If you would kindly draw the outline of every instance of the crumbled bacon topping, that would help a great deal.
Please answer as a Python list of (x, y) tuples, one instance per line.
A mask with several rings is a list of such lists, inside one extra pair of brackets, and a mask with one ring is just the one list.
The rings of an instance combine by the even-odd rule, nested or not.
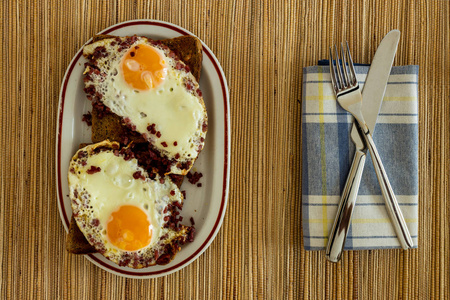
[(200, 177), (203, 177), (203, 174), (199, 172), (195, 172), (193, 173), (189, 172), (186, 176), (188, 179), (188, 180), (191, 184), (195, 184), (199, 182), (198, 181), (202, 178)]
[(140, 179), (145, 180), (145, 178), (144, 173), (143, 175), (141, 171), (137, 171), (133, 173), (133, 178), (136, 179)]
[(89, 174), (93, 174), (97, 173), (101, 171), (101, 168), (100, 167), (96, 167), (92, 165), (91, 168), (86, 171), (88, 175)]

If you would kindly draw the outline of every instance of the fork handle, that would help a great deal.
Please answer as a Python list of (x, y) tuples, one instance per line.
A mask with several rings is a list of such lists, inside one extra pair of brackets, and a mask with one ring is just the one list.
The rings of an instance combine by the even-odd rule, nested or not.
[(381, 189), (383, 197), (385, 201), (387, 210), (389, 214), (398, 238), (401, 245), (404, 250), (408, 249), (413, 247), (413, 242), (407, 226), (401, 211), (398, 205), (397, 200), (393, 191), (377, 150), (375, 144), (369, 131), (367, 131), (364, 135), (368, 149), (369, 149), (377, 177), (380, 184)]
[(326, 250), (326, 258), (332, 262), (337, 262), (340, 260), (344, 247), (347, 235), (351, 222), (352, 215), (355, 205), (360, 184), (366, 158), (366, 154), (358, 149), (356, 150), (346, 183), (343, 190), (335, 220), (332, 229), (330, 233)]

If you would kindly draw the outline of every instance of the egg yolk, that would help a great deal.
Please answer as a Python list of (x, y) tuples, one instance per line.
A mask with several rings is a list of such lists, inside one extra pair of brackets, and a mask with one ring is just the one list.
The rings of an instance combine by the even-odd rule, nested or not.
[(125, 82), (135, 89), (142, 90), (148, 90), (156, 87), (163, 82), (167, 74), (167, 67), (163, 57), (159, 54), (155, 48), (145, 44), (140, 44), (129, 49), (122, 61), (122, 69)]
[(152, 233), (147, 215), (143, 210), (138, 207), (131, 205), (123, 205), (116, 211), (112, 213), (107, 225), (107, 235), (112, 244), (123, 250), (133, 251), (138, 250), (148, 245), (151, 241)]

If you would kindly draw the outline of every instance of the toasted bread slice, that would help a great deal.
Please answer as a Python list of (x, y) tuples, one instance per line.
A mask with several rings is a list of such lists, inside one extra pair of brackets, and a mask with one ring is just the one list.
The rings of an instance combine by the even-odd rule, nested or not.
[(69, 230), (66, 240), (66, 249), (69, 253), (76, 254), (88, 254), (98, 252), (93, 246), (89, 244), (84, 235), (80, 230), (73, 216), (71, 218)]
[[(88, 236), (91, 244), (106, 257), (120, 265), (135, 268), (141, 268), (157, 264), (165, 264), (171, 261), (184, 243), (193, 241), (194, 228), (190, 226), (185, 226), (178, 223), (181, 219), (177, 218), (183, 202), (182, 192), (175, 188), (174, 182), (167, 176), (159, 176), (156, 169), (148, 171), (141, 168), (139, 172), (135, 172), (137, 164), (135, 154), (130, 147), (120, 147), (119, 143), (106, 140), (99, 143), (89, 145), (79, 150), (73, 157), (70, 163), (69, 181), (71, 202), (77, 224), (83, 228), (84, 236)], [(98, 172), (102, 172), (99, 178), (106, 178), (110, 172), (107, 167), (111, 165), (111, 160), (116, 160), (113, 164), (123, 162), (126, 166), (122, 166), (130, 177), (132, 172), (139, 173), (137, 179), (133, 173), (135, 182), (140, 183), (139, 190), (144, 186), (144, 192), (148, 188), (153, 189), (152, 195), (161, 195), (155, 203), (164, 207), (158, 212), (165, 221), (158, 225), (161, 234), (157, 236), (159, 242), (144, 248), (139, 252), (132, 255), (127, 250), (117, 251), (111, 243), (107, 241), (105, 234), (99, 226), (100, 211), (90, 210), (89, 205), (101, 204), (108, 206), (109, 199), (95, 200), (100, 198), (91, 197), (89, 189), (94, 190), (98, 187), (89, 184), (91, 180), (82, 179), (90, 176), (90, 163), (99, 163), (103, 170), (98, 167)], [(85, 251), (92, 252), (92, 247), (87, 248), (76, 245), (76, 250), (79, 254)], [(112, 178), (102, 182), (108, 184)], [(93, 224), (92, 220), (96, 220), (97, 224)], [(96, 160), (100, 156), (102, 160)], [(109, 183), (113, 187), (117, 185)], [(94, 214), (96, 219), (92, 219)]]
[(178, 55), (178, 56), (184, 63), (190, 67), (191, 72), (198, 82), (200, 81), (203, 54), (202, 53), (202, 45), (199, 39), (195, 37), (191, 36), (182, 36), (177, 38), (162, 40), (161, 42), (167, 46)]
[[(162, 158), (169, 167), (166, 174), (187, 174), (203, 149), (207, 131), (207, 113), (200, 87), (190, 68), (176, 53), (161, 41), (157, 41), (141, 36), (129, 36), (125, 37), (109, 37), (86, 45), (83, 50), (83, 54), (88, 60), (84, 74), (85, 91), (95, 110), (93, 117), (94, 133), (106, 133), (93, 138), (95, 142), (105, 139), (105, 135), (111, 133), (115, 135), (112, 139), (126, 145), (131, 141), (137, 143), (141, 135), (150, 145), (152, 151)], [(197, 68), (200, 61), (198, 49), (190, 50), (183, 57)], [(200, 41), (189, 43), (183, 41), (165, 41), (173, 46), (200, 46)], [(160, 63), (161, 70), (155, 68), (151, 61), (156, 56)], [(106, 124), (112, 127), (105, 127), (105, 122), (99, 122), (107, 115)], [(116, 114), (119, 118), (114, 118), (110, 113)], [(101, 130), (95, 130), (97, 123)], [(150, 58), (150, 63), (144, 60)]]

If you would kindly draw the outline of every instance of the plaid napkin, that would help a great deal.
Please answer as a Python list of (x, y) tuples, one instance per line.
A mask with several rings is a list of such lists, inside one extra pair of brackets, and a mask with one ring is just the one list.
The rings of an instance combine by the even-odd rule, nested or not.
[[(320, 250), (325, 248), (336, 214), (339, 201), (353, 158), (355, 147), (350, 136), (353, 117), (340, 107), (334, 96), (331, 84), (328, 65), (303, 68), (302, 135), (302, 209), (304, 246), (306, 250)], [(418, 66), (401, 66), (392, 68), (382, 105), (377, 121), (373, 137), (391, 184), (416, 248), (418, 241)], [(367, 157), (358, 196), (345, 246), (345, 250), (401, 248), (386, 210), (369, 152)], [(357, 78), (362, 89), (370, 66), (356, 66)]]

